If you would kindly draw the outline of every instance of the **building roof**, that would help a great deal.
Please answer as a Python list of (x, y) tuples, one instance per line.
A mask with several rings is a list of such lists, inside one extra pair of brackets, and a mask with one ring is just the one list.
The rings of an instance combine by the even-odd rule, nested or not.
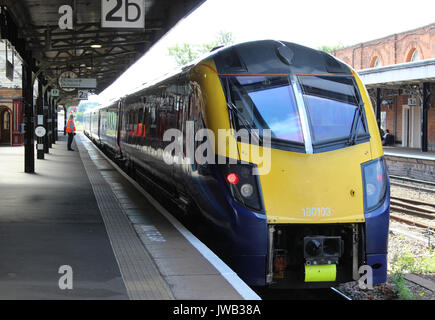
[(412, 34), (420, 30), (426, 29), (426, 28), (430, 30), (434, 28), (435, 28), (435, 23), (431, 23), (420, 27), (397, 33), (392, 34), (382, 37), (351, 45), (340, 48), (333, 51), (333, 54), (340, 51), (351, 48), (357, 48), (362, 46), (360, 45), (367, 45), (381, 42), (383, 40), (394, 37), (395, 36), (402, 36), (408, 34)]
[(435, 82), (435, 59), (429, 59), (418, 61), (374, 68), (365, 69), (357, 71), (363, 82), (368, 88), (372, 87), (393, 86), (399, 86), (405, 84), (427, 82)]
[[(44, 76), (52, 86), (56, 86), (59, 75), (65, 71), (73, 71), (80, 78), (97, 78), (97, 86), (96, 93), (101, 92), (143, 55), (165, 34), (178, 22), (206, 0), (146, 0), (145, 5), (145, 29), (102, 28), (101, 23), (101, 0), (77, 0), (73, 1), (53, 0), (0, 0), (2, 6), (1, 13), (4, 17), (5, 25), (11, 29), (5, 31), (21, 42), (25, 40), (25, 50), (31, 50), (39, 70), (43, 70)], [(59, 25), (59, 9), (62, 5), (75, 3), (74, 13), (74, 25), (72, 30), (60, 30)], [(70, 94), (70, 99), (77, 99), (77, 93)], [(65, 93), (61, 96), (66, 98), (69, 94)], [(3, 25), (1, 29), (3, 36), (4, 30)]]

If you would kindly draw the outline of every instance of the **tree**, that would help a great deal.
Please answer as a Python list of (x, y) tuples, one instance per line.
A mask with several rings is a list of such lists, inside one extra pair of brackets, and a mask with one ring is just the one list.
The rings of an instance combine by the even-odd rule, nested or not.
[(173, 56), (175, 59), (178, 66), (182, 66), (198, 58), (201, 52), (197, 49), (199, 49), (197, 45), (193, 45), (188, 43), (183, 43), (182, 45), (178, 44), (173, 47), (168, 48), (169, 52), (169, 55)]
[(220, 31), (216, 36), (216, 38), (213, 42), (201, 44), (200, 45), (196, 44), (185, 43), (176, 45), (168, 48), (169, 55), (174, 57), (176, 62), (178, 66), (183, 66), (198, 58), (205, 53), (208, 52), (214, 48), (220, 46), (224, 46), (231, 45), (234, 41), (233, 33), (224, 31)]
[(317, 50), (323, 51), (327, 53), (332, 54), (332, 52), (343, 48), (345, 47), (342, 43), (338, 43), (340, 44), (333, 46), (329, 46), (323, 45), (318, 47)]
[(215, 46), (223, 45), (224, 46), (230, 45), (234, 43), (234, 38), (232, 33), (231, 32), (221, 31), (219, 31), (216, 37)]

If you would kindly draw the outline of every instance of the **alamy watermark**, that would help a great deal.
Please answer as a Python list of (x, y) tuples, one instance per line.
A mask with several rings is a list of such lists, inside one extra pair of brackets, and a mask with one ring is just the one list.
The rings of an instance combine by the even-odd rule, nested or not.
[(73, 290), (73, 270), (71, 266), (67, 265), (63, 265), (59, 267), (58, 273), (63, 275), (59, 278), (58, 284), (60, 289), (63, 290)]
[[(255, 175), (265, 175), (269, 173), (271, 169), (271, 129), (264, 129), (260, 137), (260, 129), (241, 129), (236, 131), (231, 129), (218, 129), (217, 138), (213, 131), (209, 129), (200, 129), (195, 132), (195, 123), (192, 121), (186, 121), (185, 136), (182, 131), (178, 129), (170, 129), (165, 131), (163, 141), (170, 142), (164, 150), (163, 155), (163, 159), (167, 165), (180, 164), (192, 164), (196, 163), (200, 165), (211, 164), (237, 164), (237, 156), (242, 159), (242, 163), (248, 163), (248, 161), (243, 161), (243, 159), (249, 159), (257, 164), (252, 173)], [(240, 151), (236, 141), (240, 141)], [(216, 145), (217, 147), (217, 154), (222, 156), (216, 157)], [(227, 157), (222, 155), (232, 155), (235, 157)]]
[(367, 289), (372, 290), (373, 288), (373, 270), (371, 266), (367, 265), (362, 265), (358, 270), (358, 272), (360, 276), (359, 278), (354, 280), (358, 280), (358, 287), (363, 290)]

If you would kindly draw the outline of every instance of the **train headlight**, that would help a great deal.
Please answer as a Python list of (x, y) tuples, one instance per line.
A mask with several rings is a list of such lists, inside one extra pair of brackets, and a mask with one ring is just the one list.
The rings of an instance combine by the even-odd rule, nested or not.
[(254, 191), (253, 186), (250, 184), (245, 184), (240, 188), (241, 194), (242, 196), (246, 198), (247, 198), (251, 197)]
[(364, 204), (366, 212), (372, 211), (380, 206), (385, 198), (387, 191), (388, 180), (387, 169), (384, 157), (382, 157), (375, 160), (362, 164), (363, 181), (364, 191)]
[[(259, 177), (253, 173), (256, 171), (254, 170), (255, 166), (254, 164), (239, 163), (237, 164), (228, 164), (219, 166), (223, 176), (225, 179), (230, 192), (233, 198), (240, 204), (250, 209), (260, 212), (264, 212), (264, 208), (261, 194)], [(228, 158), (226, 162), (229, 163)]]
[(375, 195), (376, 191), (376, 186), (370, 183), (368, 183), (367, 182), (366, 187), (367, 196), (371, 197), (371, 196)]

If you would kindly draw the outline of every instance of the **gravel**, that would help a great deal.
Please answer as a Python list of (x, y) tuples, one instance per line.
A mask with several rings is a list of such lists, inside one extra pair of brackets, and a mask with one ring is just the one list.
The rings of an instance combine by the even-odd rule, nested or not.
[[(393, 258), (395, 254), (401, 255), (402, 254), (409, 251), (415, 259), (431, 256), (428, 247), (421, 242), (390, 232), (389, 239), (388, 266), (388, 274), (386, 283), (374, 286), (373, 290), (368, 289), (364, 290), (359, 288), (357, 282), (352, 282), (340, 285), (339, 289), (354, 300), (397, 300), (396, 287), (393, 281), (393, 271), (392, 273)], [(435, 293), (425, 288), (410, 281), (406, 280), (406, 285), (412, 292), (415, 298), (419, 300), (435, 300)], [(418, 276), (435, 282), (435, 274), (418, 274)]]
[[(397, 186), (393, 186), (392, 184), (391, 189), (391, 196), (399, 197), (403, 197), (411, 199), (419, 200), (428, 202), (435, 203), (435, 193), (431, 193), (415, 189), (413, 189)], [(429, 188), (431, 187), (426, 187)]]
[[(408, 253), (418, 262), (421, 258), (435, 257), (435, 249), (429, 247), (428, 242), (427, 231), (423, 228), (412, 226), (392, 220), (390, 220), (390, 227), (388, 251), (388, 274), (386, 283), (374, 286), (373, 290), (367, 289), (360, 289), (357, 282), (352, 282), (340, 285), (338, 289), (343, 292), (354, 300), (394, 300), (399, 299), (397, 292), (395, 283), (393, 281), (393, 260), (395, 255), (401, 256)], [(423, 192), (401, 187), (391, 186), (391, 195), (397, 197), (402, 197), (419, 200), (432, 203), (435, 203), (435, 194)], [(421, 286), (410, 281), (406, 280), (406, 285), (412, 293), (415, 299), (420, 300), (435, 300), (435, 293)], [(419, 277), (435, 282), (435, 273), (418, 273)], [(435, 234), (432, 234), (431, 241), (432, 245), (435, 245)], [(412, 238), (407, 235), (402, 235), (402, 231), (413, 236)], [(422, 241), (414, 239), (416, 238), (421, 239)]]

